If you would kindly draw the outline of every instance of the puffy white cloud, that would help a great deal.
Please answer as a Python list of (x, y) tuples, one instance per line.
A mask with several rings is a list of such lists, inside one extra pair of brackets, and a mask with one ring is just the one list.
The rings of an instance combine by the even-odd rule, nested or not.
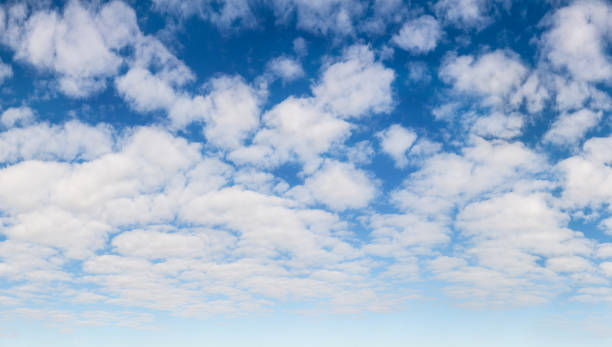
[(546, 101), (550, 98), (549, 92), (543, 84), (537, 74), (532, 73), (525, 81), (521, 87), (511, 96), (510, 103), (515, 107), (520, 106), (524, 101), (526, 109), (529, 113), (537, 113), (543, 110)]
[(391, 87), (395, 74), (393, 70), (385, 67), (379, 62), (375, 61), (374, 53), (367, 46), (357, 45), (347, 49), (341, 59), (325, 69), (319, 83), (313, 87), (313, 93), (316, 99), (335, 114), (345, 117), (358, 117), (374, 113), (385, 113), (391, 110), (393, 98)]
[(461, 92), (474, 93), (478, 95), (489, 96), (489, 102), (499, 102), (499, 99), (507, 96), (512, 91), (520, 87), (528, 71), (516, 55), (512, 52), (501, 50), (497, 50), (492, 52), (484, 54), (476, 58), (472, 55), (456, 56), (451, 56), (447, 58), (441, 67), (439, 74), (442, 80), (453, 85), (454, 89)]
[(381, 140), (381, 147), (384, 152), (393, 158), (397, 167), (402, 168), (408, 164), (407, 152), (415, 142), (417, 138), (416, 133), (397, 124), (394, 124), (387, 129), (380, 133), (378, 135)]
[[(82, 258), (103, 245), (107, 234), (114, 225), (130, 224), (149, 219), (156, 220), (171, 215), (167, 199), (148, 196), (138, 196), (140, 192), (160, 189), (178, 170), (187, 169), (199, 158), (197, 147), (189, 146), (184, 141), (171, 139), (169, 135), (154, 130), (142, 129), (131, 136), (120, 154), (104, 152), (112, 148), (101, 146), (91, 140), (98, 136), (101, 141), (109, 141), (102, 129), (89, 129), (79, 123), (65, 125), (65, 134), (56, 135), (58, 153), (48, 152), (54, 148), (42, 146), (31, 148), (26, 154), (30, 157), (60, 156), (68, 160), (81, 157), (83, 163), (65, 163), (34, 161), (24, 161), (8, 167), (0, 172), (1, 180), (11, 183), (0, 188), (0, 208), (11, 215), (4, 217), (5, 233), (16, 239), (53, 246), (65, 250), (68, 256)], [(80, 143), (85, 137), (87, 146), (92, 146), (91, 153), (84, 151)], [(137, 212), (129, 216), (125, 219), (125, 212)], [(14, 130), (29, 131), (25, 128)], [(15, 195), (23, 196), (16, 200)]]
[(556, 209), (552, 205), (549, 198), (544, 194), (531, 194), (527, 195), (508, 193), (501, 196), (480, 202), (475, 202), (467, 206), (462, 210), (457, 218), (457, 225), (469, 235), (486, 242), (499, 242), (499, 244), (548, 256), (564, 254), (589, 254), (591, 251), (589, 242), (583, 238), (582, 234), (563, 227), (568, 221), (568, 216)]
[(422, 16), (406, 22), (397, 34), (393, 36), (391, 40), (399, 47), (404, 50), (417, 54), (423, 53), (427, 53), (434, 50), (443, 33), (438, 21), (434, 17), (427, 15)]
[(574, 208), (591, 207), (596, 209), (609, 202), (612, 195), (612, 169), (608, 166), (612, 159), (608, 150), (611, 138), (593, 138), (586, 141), (583, 146), (583, 151), (577, 155), (560, 161), (557, 166), (561, 175), (561, 182), (563, 190), (562, 195), (562, 200), (565, 205)]
[(604, 259), (608, 258), (612, 258), (612, 243), (600, 243), (597, 248), (596, 255), (599, 258), (604, 258)]
[(239, 162), (259, 162), (275, 164), (285, 162), (296, 158), (308, 164), (314, 169), (318, 164), (320, 154), (328, 151), (332, 145), (341, 143), (348, 137), (351, 126), (348, 122), (335, 117), (316, 106), (313, 99), (298, 99), (290, 97), (274, 107), (262, 116), (265, 127), (256, 134), (253, 140), (254, 145), (236, 150), (231, 155), (232, 160)]
[(343, 210), (349, 208), (361, 208), (366, 207), (371, 200), (376, 196), (377, 192), (376, 184), (368, 176), (364, 171), (357, 169), (350, 164), (332, 161), (327, 161), (322, 168), (306, 179), (304, 185), (312, 194), (315, 199), (335, 210)]
[(16, 59), (25, 61), (40, 69), (48, 69), (58, 74), (59, 89), (67, 95), (77, 97), (87, 96), (105, 87), (107, 77), (116, 74), (123, 60), (116, 52), (130, 41), (137, 30), (136, 17), (133, 10), (122, 2), (115, 1), (104, 5), (98, 11), (92, 12), (77, 1), (71, 1), (66, 5), (62, 14), (52, 11), (39, 11), (34, 13), (21, 25), (14, 23), (17, 27), (12, 28), (17, 34), (8, 43), (16, 52)]
[[(89, 160), (100, 156), (111, 151), (113, 146), (113, 141), (110, 127), (101, 125), (95, 127), (89, 126), (78, 121), (69, 121), (62, 125), (52, 125), (45, 123), (40, 123), (20, 128), (13, 128), (0, 133), (0, 162), (11, 163), (23, 160), (39, 159), (44, 160), (60, 160), (69, 161), (82, 159)], [(2, 117), (3, 124), (6, 118)]]
[(565, 69), (576, 79), (587, 81), (599, 81), (612, 79), (612, 63), (605, 50), (611, 40), (610, 31), (612, 27), (612, 11), (609, 3), (604, 1), (591, 0), (575, 2), (566, 7), (560, 8), (548, 19), (550, 30), (543, 35), (542, 42), (542, 48), (544, 55), (554, 67)]
[(150, 35), (138, 35), (133, 43), (133, 56), (129, 56), (128, 62), (131, 68), (147, 68), (154, 72), (155, 76), (173, 87), (180, 87), (195, 79), (193, 72), (179, 59), (173, 54), (156, 38)]
[(447, 21), (459, 27), (472, 27), (481, 28), (489, 24), (492, 20), (489, 16), (488, 12), (489, 4), (489, 0), (439, 0), (434, 4), (434, 9), (438, 15), (442, 17)]
[(152, 74), (149, 70), (138, 67), (136, 67), (129, 70), (126, 74), (119, 77), (115, 80), (116, 87), (121, 96), (125, 98), (135, 109), (142, 112), (151, 111), (169, 108), (174, 103), (176, 96), (174, 89), (167, 83), (158, 77)]
[[(190, 70), (167, 50), (156, 38), (144, 35), (139, 28), (134, 10), (123, 2), (113, 1), (100, 5), (84, 5), (79, 1), (70, 1), (64, 7), (62, 12), (36, 7), (30, 16), (26, 7), (11, 6), (8, 23), (3, 42), (14, 50), (16, 60), (26, 62), (40, 70), (52, 72), (57, 78), (57, 85), (62, 93), (72, 97), (85, 97), (105, 88), (107, 80), (119, 73), (121, 67), (127, 64), (133, 69), (129, 75), (124, 77), (120, 90), (120, 94), (126, 95), (126, 87), (138, 81), (157, 82), (156, 90), (160, 88), (160, 84), (166, 83), (170, 86), (181, 85), (194, 78)], [(155, 73), (150, 76), (145, 76), (142, 69), (155, 68)], [(126, 96), (133, 103), (137, 90)], [(146, 107), (140, 105), (138, 109), (159, 107), (160, 106)], [(156, 81), (152, 76), (161, 80)]]
[(521, 130), (523, 126), (523, 116), (515, 113), (509, 115), (505, 115), (501, 113), (495, 113), (484, 117), (478, 117), (471, 129), (472, 132), (480, 136), (487, 137), (494, 137), (508, 139), (515, 137), (521, 134)]
[[(552, 170), (545, 162), (545, 158), (520, 143), (472, 138), (472, 142), (457, 154), (439, 153), (424, 159), (420, 168), (407, 177), (402, 187), (392, 194), (392, 201), (405, 212), (406, 225), (415, 225), (414, 229), (406, 229), (408, 235), (431, 237), (428, 245), (425, 240), (400, 248), (401, 238), (390, 225), (380, 230), (386, 231), (363, 248), (374, 254), (393, 254), (398, 259), (416, 254), (435, 254), (436, 248), (447, 242), (448, 229), (452, 228), (461, 240), (454, 239), (453, 244), (461, 244), (450, 252), (433, 260), (430, 266), (434, 276), (452, 284), (444, 289), (449, 295), (465, 300), (466, 305), (528, 305), (545, 301), (567, 289), (566, 284), (602, 283), (602, 279), (589, 258), (594, 252), (596, 243), (568, 227), (571, 215), (559, 204), (565, 197), (560, 199), (549, 193), (557, 186), (556, 182), (541, 178), (542, 173)], [(381, 221), (392, 221), (392, 217), (381, 215)], [(420, 229), (431, 230), (431, 234), (421, 234)]]
[(612, 277), (612, 262), (602, 262), (600, 265), (601, 270), (604, 272), (605, 276), (610, 277)]
[[(462, 236), (468, 239), (465, 247), (454, 251), (455, 258), (439, 257), (432, 262), (432, 269), (437, 277), (455, 284), (445, 289), (449, 295), (465, 299), (470, 306), (509, 305), (528, 305), (544, 302), (567, 289), (563, 282), (588, 283), (601, 283), (601, 278), (595, 275), (593, 265), (584, 257), (591, 254), (594, 243), (580, 234), (565, 227), (570, 217), (554, 206), (554, 198), (546, 193), (518, 193), (510, 192), (473, 202), (460, 209), (455, 222), (455, 226)], [(539, 260), (546, 259), (545, 267)]]
[(445, 215), (456, 203), (460, 204), (480, 194), (518, 189), (523, 179), (546, 169), (547, 165), (542, 157), (518, 142), (510, 143), (498, 140), (488, 141), (476, 137), (473, 144), (463, 148), (461, 155), (442, 152), (425, 159), (420, 169), (412, 173), (405, 179), (403, 187), (393, 193), (392, 198), (400, 208), (444, 219), (449, 218)]
[(561, 114), (544, 136), (543, 140), (549, 142), (560, 145), (570, 145), (575, 144), (581, 140), (588, 131), (597, 126), (602, 117), (602, 112), (594, 112), (588, 109), (584, 109), (573, 113), (567, 113)]
[(243, 79), (237, 76), (223, 76), (209, 80), (205, 85), (208, 94), (191, 97), (184, 95), (175, 99), (168, 112), (174, 127), (182, 128), (192, 122), (204, 121), (204, 130), (208, 143), (221, 148), (232, 149), (239, 147), (247, 136), (259, 126), (260, 106), (263, 97), (260, 92), (245, 83)]
[(167, 78), (159, 74), (152, 74), (147, 68), (135, 67), (116, 79), (116, 86), (120, 94), (137, 110), (143, 112), (162, 110), (167, 112), (174, 128), (183, 128), (193, 122), (204, 122), (204, 133), (209, 143), (222, 148), (231, 149), (239, 147), (247, 136), (259, 126), (260, 105), (263, 97), (260, 92), (250, 86), (241, 78), (237, 76), (223, 76), (211, 79), (204, 87), (208, 94), (191, 96), (186, 93), (178, 92)]
[(195, 78), (190, 69), (166, 49), (166, 47), (153, 37), (138, 35), (137, 39), (133, 42), (134, 54), (128, 61), (130, 68), (126, 73), (115, 78), (115, 86), (120, 95), (137, 111), (144, 112), (163, 110), (170, 112), (173, 108), (177, 108), (176, 115), (170, 115), (173, 120), (183, 126), (197, 116), (193, 114), (199, 114), (198, 107), (201, 98), (193, 98), (178, 89)]
[(430, 254), (433, 248), (448, 243), (450, 239), (449, 235), (450, 231), (446, 225), (425, 219), (412, 214), (376, 214), (371, 217), (369, 222), (371, 242), (364, 246), (365, 251), (370, 254), (383, 257), (394, 257), (399, 260), (404, 259), (408, 256), (422, 254)]
[(374, 60), (374, 53), (366, 46), (356, 45), (348, 48), (339, 60), (326, 67), (321, 76), (321, 81), (312, 87), (313, 97), (289, 97), (262, 115), (263, 126), (254, 136), (251, 145), (234, 150), (230, 155), (230, 159), (237, 163), (255, 163), (266, 166), (274, 166), (288, 161), (297, 160), (305, 164), (305, 172), (313, 172), (321, 162), (320, 155), (343, 143), (350, 134), (351, 124), (342, 118), (363, 116), (371, 113), (388, 112), (392, 104), (391, 82), (394, 78), (394, 72)]
[(546, 266), (554, 271), (559, 272), (566, 273), (585, 272), (589, 272), (593, 271), (593, 265), (589, 261), (584, 258), (577, 256), (568, 256), (564, 257), (555, 257), (547, 259)]
[(339, 148), (338, 151), (344, 153), (348, 161), (354, 164), (365, 164), (370, 163), (375, 153), (374, 149), (372, 145), (369, 141), (364, 140), (351, 145), (344, 148)]
[[(289, 252), (295, 266), (302, 266), (313, 263), (319, 263), (332, 256), (319, 247), (325, 244), (333, 245), (336, 241), (325, 237), (338, 222), (335, 216), (327, 212), (316, 210), (302, 210), (294, 208), (295, 202), (286, 199), (232, 187), (195, 197), (180, 210), (180, 220), (205, 227), (220, 226), (224, 229), (237, 232), (240, 236), (235, 245), (237, 254), (255, 257), (273, 257), (284, 252)], [(342, 252), (332, 257), (343, 257)], [(323, 257), (318, 259), (314, 256)]]
[[(590, 82), (604, 80), (601, 76), (555, 76), (544, 65), (531, 72), (513, 52), (499, 50), (478, 55), (449, 56), (440, 69), (440, 77), (458, 92), (485, 98), (484, 106), (495, 106), (484, 116), (475, 116), (475, 107), (462, 115), (463, 139), (442, 131), (445, 147), (396, 124), (376, 134), (381, 151), (393, 158), (397, 167), (411, 166), (411, 172), (387, 195), (378, 179), (359, 165), (371, 163), (375, 138), (365, 138), (365, 125), (354, 119), (392, 111), (394, 71), (386, 67), (369, 46), (350, 46), (337, 58), (325, 57), (320, 78), (311, 83), (311, 95), (291, 96), (276, 104), (266, 105), (265, 81), (271, 72), (288, 81), (304, 74), (298, 61), (282, 56), (272, 61), (254, 85), (239, 76), (214, 75), (197, 94), (190, 90), (196, 75), (155, 37), (141, 34), (131, 9), (120, 2), (86, 5), (71, 1), (61, 13), (39, 9), (30, 17), (24, 5), (14, 7), (1, 41), (16, 50), (16, 59), (55, 74), (63, 91), (73, 96), (95, 92), (113, 77), (117, 92), (135, 111), (166, 113), (169, 119), (155, 126), (115, 129), (72, 121), (61, 124), (35, 123), (28, 108), (9, 109), (1, 115), (0, 154), (0, 277), (7, 282), (0, 295), (0, 303), (54, 300), (168, 310), (181, 315), (250, 312), (287, 300), (329, 304), (341, 312), (388, 309), (408, 297), (404, 282), (426, 277), (446, 282), (448, 295), (468, 299), (470, 305), (542, 303), (558, 293), (576, 289), (576, 300), (608, 295), (607, 281), (611, 248), (569, 228), (575, 219), (588, 218), (609, 234), (608, 206), (612, 196), (610, 138), (588, 139), (579, 153), (554, 165), (544, 154), (512, 139), (520, 135), (525, 121), (516, 109), (536, 114), (544, 109), (550, 93), (561, 116), (543, 140), (576, 145), (610, 107), (609, 97)], [(324, 34), (349, 35), (363, 29), (372, 35), (392, 20), (400, 26), (406, 17), (400, 1), (364, 3), (351, 1), (305, 2), (270, 2), (280, 23), (286, 24), (295, 13), (299, 28)], [(252, 2), (235, 0), (218, 3), (155, 1), (155, 8), (200, 15), (223, 29), (255, 24)], [(405, 24), (393, 41), (402, 48), (423, 53), (433, 50), (442, 33), (436, 19), (426, 15)], [(482, 27), (490, 20), (482, 10), (490, 5), (488, 1), (441, 0), (432, 7), (447, 21), (462, 27)], [(21, 310), (15, 314), (96, 324), (142, 316), (90, 312), (77, 315)], [(206, 142), (193, 143), (178, 135), (191, 123), (200, 123)], [(450, 102), (435, 112), (437, 119), (449, 119), (464, 106)], [(557, 11), (542, 42), (551, 39), (557, 27)], [(306, 55), (303, 40), (295, 45), (298, 56)], [(379, 21), (369, 17), (370, 11), (385, 17)], [(547, 56), (554, 66), (571, 69)]]
[(608, 110), (612, 108), (612, 100), (609, 95), (593, 86), (590, 82), (563, 78), (559, 76), (555, 76), (551, 88), (556, 94), (554, 99), (556, 108), (560, 111), (577, 111), (586, 107), (596, 110)]
[(54, 207), (39, 207), (33, 210), (20, 213), (9, 220), (10, 225), (4, 229), (3, 233), (13, 240), (28, 242), (35, 242), (43, 245), (55, 247), (66, 251), (66, 256), (79, 259), (89, 255), (91, 251), (101, 248), (104, 243), (104, 236), (112, 230), (110, 225), (102, 222), (80, 217), (71, 211), (52, 206)]
[[(244, 82), (241, 78), (224, 76), (212, 79), (204, 86), (209, 94), (192, 96), (187, 93), (182, 93), (176, 88), (189, 79), (189, 73), (184, 73), (179, 63), (163, 63), (160, 67), (178, 65), (166, 72), (153, 73), (145, 67), (158, 60), (145, 53), (136, 55), (132, 68), (124, 75), (116, 78), (116, 86), (121, 95), (138, 111), (166, 110), (175, 128), (181, 128), (193, 122), (203, 121), (205, 134), (209, 143), (220, 148), (233, 150), (230, 156), (234, 162), (261, 162), (265, 165), (273, 165), (297, 158), (310, 164), (310, 170), (316, 168), (318, 155), (327, 151), (333, 143), (341, 143), (348, 136), (349, 124), (337, 117), (357, 117), (371, 113), (389, 112), (392, 101), (391, 83), (394, 78), (394, 72), (375, 61), (373, 52), (365, 46), (351, 46), (344, 54), (340, 60), (328, 66), (322, 74), (321, 82), (313, 86), (313, 98), (289, 98), (264, 114), (262, 119), (265, 126), (256, 133), (249, 147), (241, 147), (243, 142), (259, 125), (259, 109), (266, 91), (255, 89)], [(314, 132), (310, 133), (303, 130), (310, 127)], [(136, 51), (148, 52), (145, 47)]]
[[(127, 130), (113, 141), (106, 150), (78, 161), (59, 163), (49, 156), (46, 161), (27, 160), (46, 156), (45, 148), (40, 148), (24, 157), (16, 157), (20, 162), (0, 169), (0, 200), (2, 234), (6, 239), (0, 243), (0, 277), (38, 283), (43, 287), (21, 288), (11, 287), (10, 292), (19, 303), (19, 294), (35, 298), (41, 295), (80, 302), (102, 302), (106, 305), (126, 305), (167, 310), (190, 315), (254, 310), (271, 303), (261, 297), (276, 299), (337, 300), (336, 305), (357, 310), (370, 305), (383, 305), (374, 297), (379, 290), (377, 282), (369, 276), (371, 264), (362, 257), (362, 252), (343, 240), (351, 234), (339, 217), (327, 211), (306, 208), (298, 201), (273, 195), (273, 188), (262, 188), (261, 184), (271, 186), (280, 181), (269, 174), (260, 179), (246, 177), (254, 171), (236, 170), (218, 159), (202, 157), (200, 146), (156, 128), (145, 127)], [(365, 206), (375, 193), (375, 188), (365, 173), (348, 164), (333, 162), (312, 176), (315, 183), (332, 179), (334, 187), (344, 189), (328, 196), (317, 183), (313, 195), (340, 208)], [(73, 259), (83, 259), (82, 276), (77, 280), (61, 269)], [(95, 293), (77, 289), (82, 283), (95, 284)], [(31, 126), (60, 131), (77, 124), (54, 128), (43, 123)], [(61, 288), (50, 289), (48, 281), (59, 281)], [(367, 302), (360, 299), (363, 289), (371, 293)], [(92, 127), (81, 132), (105, 129)], [(227, 299), (218, 300), (220, 293)]]
[(270, 72), (281, 79), (286, 82), (292, 81), (301, 77), (305, 74), (300, 63), (294, 59), (282, 56), (277, 58), (273, 59), (268, 63), (267, 68)]
[(0, 116), (0, 121), (5, 127), (9, 128), (15, 125), (23, 125), (27, 124), (33, 120), (34, 116), (32, 109), (26, 106), (18, 107), (10, 108), (6, 109)]
[(204, 133), (208, 141), (213, 144), (225, 148), (236, 148), (241, 145), (243, 140), (258, 127), (259, 122), (261, 98), (257, 91), (247, 84), (239, 77), (220, 77), (209, 82), (210, 93), (206, 97), (206, 109), (202, 110), (204, 119), (206, 123)]
[(112, 243), (117, 253), (129, 257), (142, 257), (150, 259), (171, 258), (199, 258), (210, 255), (212, 249), (230, 245), (234, 238), (232, 235), (213, 231), (203, 231), (195, 233), (177, 232), (171, 232), (160, 230), (132, 230), (120, 234), (113, 238)]
[[(0, 266), (0, 276), (4, 278), (10, 278), (21, 281), (29, 281), (31, 289), (37, 289), (38, 283), (42, 282), (58, 280), (67, 280), (72, 277), (61, 269), (64, 262), (58, 255), (56, 251), (51, 248), (35, 244), (20, 242), (12, 240), (5, 240), (0, 245), (0, 249), (2, 252)], [(18, 293), (12, 293), (17, 304), (27, 300), (28, 294), (16, 292)]]

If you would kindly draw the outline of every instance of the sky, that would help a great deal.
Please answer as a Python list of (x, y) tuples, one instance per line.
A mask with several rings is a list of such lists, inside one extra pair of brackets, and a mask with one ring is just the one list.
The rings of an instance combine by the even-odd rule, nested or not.
[(412, 346), (416, 347), (539, 346), (612, 346), (612, 118), (612, 3), (604, 0), (361, 0), (118, 0), (18, 1), (0, 1), (0, 346)]

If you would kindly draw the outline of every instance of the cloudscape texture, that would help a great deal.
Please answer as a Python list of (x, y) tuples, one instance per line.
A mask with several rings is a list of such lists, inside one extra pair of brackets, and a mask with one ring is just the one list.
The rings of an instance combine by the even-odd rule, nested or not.
[(5, 346), (537, 346), (612, 346), (612, 3), (605, 0), (439, 0), (433, 1), (361, 0), (119, 0), (7, 1), (0, 3), (0, 345)]

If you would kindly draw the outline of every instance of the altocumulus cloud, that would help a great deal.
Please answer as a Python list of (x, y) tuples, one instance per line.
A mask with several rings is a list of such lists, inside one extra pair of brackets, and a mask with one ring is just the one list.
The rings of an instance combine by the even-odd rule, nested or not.
[[(329, 0), (325, 1), (227, 0), (217, 2), (157, 0), (142, 2), (72, 0), (64, 2), (5, 2), (0, 9), (0, 316), (28, 327), (41, 320), (55, 327), (119, 326), (130, 329), (163, 327), (168, 316), (186, 323), (205, 318), (251, 317), (278, 312), (294, 316), (346, 314), (417, 317), (405, 308), (439, 301), (450, 312), (489, 312), (493, 309), (542, 310), (542, 318), (568, 304), (588, 316), (594, 304), (606, 314), (612, 301), (612, 160), (611, 149), (612, 7), (607, 1), (540, 2), (525, 8), (524, 1), (442, 0), (427, 2)], [(574, 328), (606, 335), (596, 321), (583, 321)], [(24, 337), (0, 330), (0, 339)], [(502, 27), (506, 36), (494, 35)]]

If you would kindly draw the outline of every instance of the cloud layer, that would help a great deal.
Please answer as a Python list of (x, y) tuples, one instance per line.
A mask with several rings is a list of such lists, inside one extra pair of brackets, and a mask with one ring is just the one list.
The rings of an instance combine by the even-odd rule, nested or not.
[[(0, 4), (0, 88), (0, 304), (13, 316), (87, 324), (137, 326), (148, 325), (161, 312), (183, 317), (246, 314), (303, 305), (305, 312), (379, 312), (397, 309), (410, 300), (443, 298), (466, 307), (501, 308), (549, 304), (554, 302), (601, 303), (612, 301), (612, 221), (610, 207), (612, 189), (610, 109), (612, 6), (601, 0), (539, 5), (546, 9), (529, 30), (508, 25), (518, 6), (507, 1), (441, 0), (420, 7), (398, 1), (181, 1), (156, 0), (143, 7), (121, 1), (101, 2), (68, 1), (65, 5), (16, 3)], [(488, 28), (499, 24), (524, 35), (514, 40), (487, 38)], [(207, 48), (222, 46), (213, 57)]]

